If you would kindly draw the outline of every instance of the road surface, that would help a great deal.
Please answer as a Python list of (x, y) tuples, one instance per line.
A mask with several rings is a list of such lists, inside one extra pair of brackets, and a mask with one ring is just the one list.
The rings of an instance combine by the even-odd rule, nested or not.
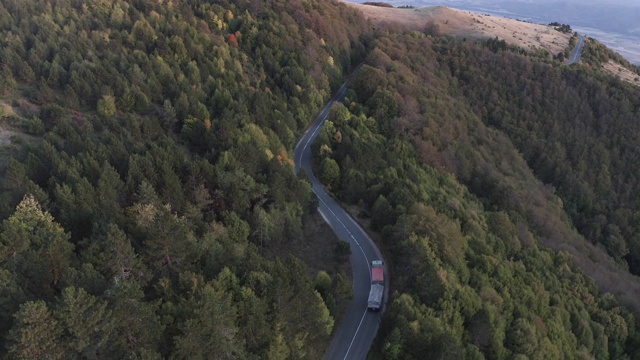
[[(341, 240), (349, 242), (351, 246), (351, 260), (353, 275), (353, 298), (348, 310), (340, 326), (336, 331), (326, 357), (330, 360), (339, 359), (365, 359), (376, 335), (381, 315), (367, 310), (367, 303), (370, 286), (370, 261), (382, 258), (379, 251), (371, 240), (361, 228), (327, 193), (322, 185), (312, 172), (312, 162), (311, 145), (322, 128), (334, 101), (343, 101), (347, 87), (345, 83), (322, 111), (298, 143), (294, 151), (295, 169), (297, 174), (301, 168), (305, 170), (312, 185), (312, 189), (319, 199), (319, 212)], [(385, 284), (388, 293), (388, 280)], [(388, 279), (387, 272), (385, 268), (385, 277)]]
[(580, 56), (584, 43), (584, 39), (583, 35), (577, 34), (579, 41), (570, 58), (567, 64), (570, 65), (575, 63), (579, 60)]

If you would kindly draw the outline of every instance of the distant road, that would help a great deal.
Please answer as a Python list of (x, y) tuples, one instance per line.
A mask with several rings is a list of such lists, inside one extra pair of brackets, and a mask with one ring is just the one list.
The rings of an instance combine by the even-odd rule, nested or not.
[[(326, 358), (330, 360), (339, 359), (365, 359), (376, 335), (381, 315), (367, 310), (368, 298), (370, 287), (370, 261), (382, 258), (378, 249), (360, 226), (333, 200), (313, 173), (312, 164), (311, 144), (321, 130), (334, 102), (343, 100), (347, 89), (345, 83), (325, 107), (298, 143), (294, 151), (295, 169), (297, 174), (301, 168), (305, 170), (311, 182), (313, 191), (319, 199), (319, 212), (341, 240), (349, 242), (351, 246), (351, 260), (353, 275), (353, 298), (347, 312), (335, 334), (327, 354)], [(388, 290), (388, 280), (385, 285)]]
[(577, 34), (579, 41), (570, 58), (567, 64), (570, 65), (575, 63), (579, 60), (580, 56), (584, 43), (584, 38), (581, 34)]

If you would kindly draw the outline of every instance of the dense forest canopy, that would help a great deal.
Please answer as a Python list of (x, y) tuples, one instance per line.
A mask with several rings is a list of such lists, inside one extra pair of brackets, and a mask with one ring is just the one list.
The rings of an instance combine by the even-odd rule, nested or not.
[(360, 62), (371, 35), (364, 20), (338, 3), (322, 1), (113, 1), (17, 0), (0, 2), (1, 127), (14, 129), (13, 146), (2, 147), (0, 263), (0, 353), (16, 359), (35, 358), (318, 358), (323, 355), (340, 309), (346, 305), (350, 292), (347, 274), (335, 271), (332, 259), (317, 277), (300, 259), (288, 254), (304, 242), (304, 217), (316, 207), (308, 182), (295, 176), (289, 155), (297, 136), (354, 65)]
[[(488, 358), (583, 359), (634, 358), (640, 355), (640, 337), (637, 331), (638, 280), (594, 247), (587, 247), (589, 239), (616, 256), (621, 264), (631, 253), (626, 245), (628, 228), (613, 223), (634, 211), (609, 212), (618, 198), (631, 208), (638, 185), (629, 183), (636, 172), (638, 97), (637, 89), (596, 72), (569, 68), (538, 54), (528, 54), (492, 40), (485, 43), (457, 42), (412, 31), (379, 37), (347, 94), (344, 104), (335, 105), (315, 148), (320, 176), (326, 163), (335, 163), (333, 175), (324, 179), (342, 201), (356, 205), (371, 229), (382, 234), (382, 246), (391, 269), (392, 295), (374, 348), (373, 359), (422, 359), (427, 352), (431, 358)], [(586, 228), (610, 235), (606, 229), (619, 228), (618, 238), (593, 236)], [(600, 223), (593, 221), (599, 209), (607, 214)], [(632, 217), (618, 223), (636, 227)], [(621, 306), (611, 293), (619, 295), (622, 302), (633, 310)], [(624, 254), (611, 252), (617, 248), (628, 249)], [(589, 266), (592, 279), (583, 275)]]
[[(306, 179), (294, 176), (290, 155), (297, 137), (354, 66), (366, 60), (351, 83), (344, 103), (335, 105), (314, 149), (319, 177), (340, 200), (359, 210), (363, 222), (378, 235), (390, 268), (392, 292), (371, 357), (389, 359), (451, 358), (632, 359), (640, 356), (638, 320), (640, 285), (626, 270), (639, 274), (638, 202), (638, 89), (589, 68), (564, 66), (541, 53), (527, 54), (494, 39), (485, 43), (460, 42), (416, 32), (373, 31), (359, 15), (337, 2), (320, 0), (152, 1), (7, 0), (0, 3), (0, 131), (16, 134), (0, 147), (0, 352), (6, 358), (187, 358), (296, 359), (321, 358), (350, 295), (350, 281), (342, 266), (350, 250), (339, 245), (321, 270), (294, 252), (311, 241), (309, 218), (318, 205)], [(593, 65), (606, 61), (607, 51), (590, 43), (586, 59)]]
[[(507, 57), (483, 61), (479, 59), (480, 52), (464, 51), (469, 61), (478, 64), (472, 71), (467, 65), (453, 63), (453, 71), (457, 73), (465, 96), (473, 108), (491, 125), (507, 134), (539, 178), (546, 183), (553, 184), (564, 203), (564, 207), (578, 231), (588, 239), (603, 246), (610, 254), (635, 274), (640, 274), (640, 178), (640, 148), (638, 144), (640, 129), (640, 100), (637, 89), (614, 78), (596, 79), (587, 72), (558, 69)], [(520, 74), (517, 80), (508, 79), (515, 73)], [(478, 93), (477, 88), (485, 88), (485, 93)]]

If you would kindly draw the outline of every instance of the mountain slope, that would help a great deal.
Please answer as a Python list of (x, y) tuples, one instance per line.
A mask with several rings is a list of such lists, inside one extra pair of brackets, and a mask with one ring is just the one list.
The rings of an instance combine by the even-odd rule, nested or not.
[[(539, 24), (504, 17), (472, 12), (441, 6), (425, 6), (406, 8), (393, 8), (367, 5), (344, 1), (346, 5), (355, 8), (379, 27), (390, 27), (396, 29), (408, 29), (448, 36), (461, 40), (471, 39), (476, 40), (498, 39), (503, 40), (510, 45), (519, 47), (528, 52), (542, 56), (566, 59), (575, 45), (577, 38), (571, 36), (571, 31), (559, 31), (553, 26)], [(601, 68), (611, 75), (633, 84), (640, 86), (640, 68), (609, 49), (596, 40), (591, 38), (587, 40), (586, 55), (581, 62), (590, 66)]]
[[(354, 64), (360, 61), (371, 35), (363, 19), (342, 5), (324, 1), (90, 1), (5, 1), (0, 4), (0, 91), (3, 100), (2, 127), (17, 134), (2, 150), (0, 257), (0, 352), (11, 358), (110, 358), (322, 358), (337, 318), (350, 297), (350, 283), (344, 271), (344, 252), (329, 250), (317, 276), (294, 255), (306, 251), (304, 218), (316, 208), (308, 182), (294, 176), (290, 152), (300, 132)], [(331, 247), (332, 237), (323, 237)]]
[[(340, 170), (323, 177), (339, 199), (353, 206), (378, 237), (388, 263), (393, 288), (372, 356), (391, 359), (433, 358), (634, 358), (640, 348), (637, 313), (640, 284), (623, 266), (630, 261), (636, 210), (634, 204), (637, 90), (589, 68), (567, 68), (540, 52), (527, 53), (496, 39), (481, 43), (456, 41), (413, 31), (405, 34), (378, 28), (377, 41), (366, 20), (341, 3), (321, 1), (31, 1), (0, 2), (0, 88), (3, 98), (2, 128), (18, 134), (2, 150), (0, 253), (0, 352), (10, 358), (233, 358), (322, 358), (341, 309), (349, 301), (351, 284), (342, 267), (349, 250), (340, 246), (321, 255), (326, 261), (314, 275), (295, 254), (308, 253), (306, 215), (318, 208), (308, 182), (295, 176), (290, 153), (298, 135), (355, 64), (367, 59), (342, 104), (335, 106), (314, 150), (319, 160), (333, 161)], [(617, 265), (600, 247), (617, 256)], [(607, 211), (624, 204), (623, 212)], [(602, 244), (593, 247), (583, 236)]]
[[(342, 105), (335, 107), (316, 147), (318, 162), (327, 157), (338, 163), (340, 184), (332, 187), (339, 198), (353, 205), (381, 237), (381, 245), (389, 263), (393, 292), (375, 349), (374, 359), (421, 359), (426, 352), (435, 358), (606, 358), (638, 355), (637, 313), (639, 309), (640, 281), (575, 230), (575, 201), (550, 185), (575, 171), (568, 155), (582, 146), (611, 149), (611, 143), (623, 146), (622, 133), (633, 137), (634, 131), (612, 131), (602, 138), (582, 137), (567, 128), (591, 128), (581, 111), (593, 112), (605, 104), (618, 109), (615, 120), (601, 120), (617, 126), (635, 126), (633, 114), (637, 90), (603, 75), (564, 67), (558, 62), (546, 63), (499, 42), (465, 43), (409, 31), (379, 38)], [(541, 176), (541, 157), (548, 161), (566, 153), (567, 158), (544, 167), (561, 167), (548, 177)], [(546, 131), (557, 132), (561, 149), (554, 142), (530, 150), (526, 139), (554, 140)], [(584, 161), (588, 170), (603, 162), (596, 158)], [(596, 177), (606, 175), (600, 168), (588, 173)], [(584, 178), (573, 183), (575, 191), (580, 191)], [(602, 202), (609, 198), (595, 196)]]

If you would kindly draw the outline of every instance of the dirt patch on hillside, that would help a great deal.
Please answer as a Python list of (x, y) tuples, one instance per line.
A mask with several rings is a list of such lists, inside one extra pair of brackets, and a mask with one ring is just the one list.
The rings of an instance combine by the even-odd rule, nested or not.
[(0, 146), (7, 146), (12, 143), (11, 139), (17, 132), (10, 130), (11, 126), (7, 122), (7, 118), (16, 116), (16, 112), (14, 108), (7, 99), (0, 99)]
[(16, 134), (13, 131), (5, 129), (0, 126), (0, 146), (6, 146), (11, 144), (11, 138)]
[(611, 60), (602, 66), (606, 71), (612, 75), (621, 79), (622, 80), (630, 83), (637, 86), (640, 86), (640, 75), (635, 73), (621, 65)]
[(361, 11), (365, 17), (380, 26), (401, 27), (421, 31), (429, 29), (434, 30), (441, 34), (453, 36), (457, 38), (478, 39), (487, 39), (497, 37), (511, 45), (519, 46), (529, 51), (541, 48), (545, 49), (554, 55), (562, 51), (569, 46), (570, 34), (561, 33), (550, 26), (526, 22), (502, 17), (479, 14), (450, 8), (442, 6), (433, 6), (410, 8), (386, 8), (353, 3), (344, 1), (344, 3)]

